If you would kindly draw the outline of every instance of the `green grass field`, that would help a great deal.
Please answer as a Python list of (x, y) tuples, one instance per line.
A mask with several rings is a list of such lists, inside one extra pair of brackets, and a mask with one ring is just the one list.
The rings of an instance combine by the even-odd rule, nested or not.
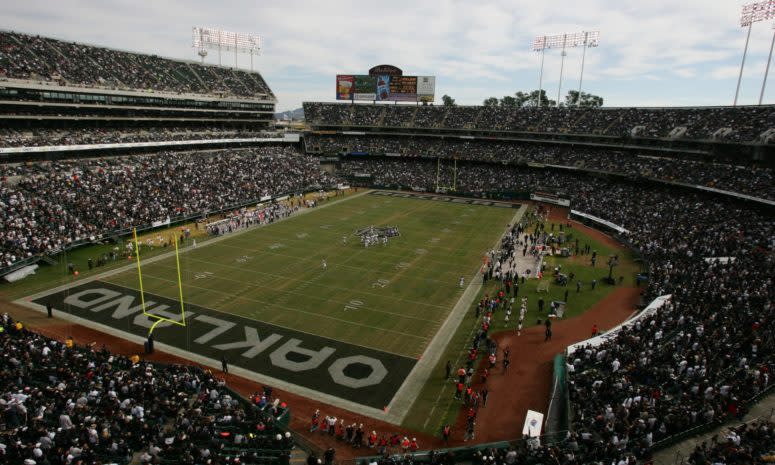
[[(421, 355), (461, 296), (458, 278), (478, 279), (483, 253), (492, 247), (518, 211), (514, 209), (367, 194), (327, 201), (324, 206), (277, 223), (228, 236), (210, 245), (200, 238), (197, 249), (185, 244), (186, 252), (180, 255), (184, 299), (187, 303), (340, 341), (412, 358)], [(530, 280), (520, 288), (520, 296), (527, 295), (531, 301), (525, 323), (530, 327), (539, 317), (536, 306), (539, 294), (547, 301), (564, 299), (565, 289), (569, 291), (566, 319), (573, 317), (595, 304), (615, 288), (601, 283), (608, 270), (604, 263), (609, 254), (620, 253), (620, 265), (614, 273), (630, 285), (639, 268), (629, 253), (607, 247), (581, 232), (573, 230), (581, 245), (589, 243), (599, 254), (598, 268), (591, 268), (588, 255), (572, 258), (546, 258), (548, 279), (554, 266), (562, 264), (564, 273), (574, 272), (584, 283), (583, 292), (576, 294), (574, 281), (567, 288), (552, 284), (547, 293), (536, 293), (537, 280)], [(443, 423), (452, 422), (460, 407), (452, 398), (451, 386), (441, 379), (445, 362), (462, 363), (476, 325), (473, 312), (469, 310), (402, 423), (404, 427), (436, 435)], [(75, 280), (66, 273), (66, 262), (73, 262), (83, 277), (128, 264), (125, 258), (89, 272), (85, 261), (113, 248), (107, 244), (78, 249), (58, 258), (59, 266), (42, 267), (35, 276), (1, 289), (6, 296), (17, 298)], [(174, 255), (154, 262), (143, 261), (144, 291), (178, 300), (177, 273)], [(397, 225), (402, 235), (384, 246), (363, 247), (353, 231), (369, 226)], [(102, 279), (127, 288), (140, 289), (136, 268)], [(515, 314), (508, 326), (501, 317), (495, 319), (494, 331), (513, 330), (517, 319)], [(167, 248), (144, 249), (143, 260), (171, 251)], [(492, 281), (480, 292), (494, 294), (498, 289)], [(600, 282), (594, 291), (589, 288), (592, 278)], [(342, 245), (342, 235), (348, 235), (348, 245)]]
[[(458, 285), (459, 276), (465, 276), (467, 283), (479, 268), (484, 251), (492, 247), (517, 210), (511, 209), (369, 195), (364, 195), (238, 235), (205, 247), (199, 247), (180, 255), (184, 300), (205, 307), (341, 341), (415, 358), (422, 353), (463, 292)], [(145, 292), (176, 299), (178, 294), (176, 265), (173, 257), (141, 265)], [(371, 225), (396, 225), (402, 236), (390, 240), (389, 244), (364, 248), (353, 231)], [(133, 270), (108, 277), (105, 281), (135, 289), (139, 287), (137, 272)], [(342, 235), (348, 235), (347, 246), (342, 243)], [(325, 271), (321, 265), (324, 259), (328, 262)]]

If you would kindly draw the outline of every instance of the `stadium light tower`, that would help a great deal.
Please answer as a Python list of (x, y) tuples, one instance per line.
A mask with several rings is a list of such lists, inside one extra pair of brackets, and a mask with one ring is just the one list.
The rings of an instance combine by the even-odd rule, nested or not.
[(772, 26), (773, 31), (773, 35), (769, 52), (766, 67), (759, 99), (758, 106), (762, 104), (763, 97), (765, 90), (766, 82), (768, 77), (768, 73), (770, 65), (772, 58), (773, 48), (775, 45), (775, 22)]
[[(766, 0), (758, 2), (743, 5), (740, 19), (741, 27), (747, 27), (748, 28), (740, 70), (734, 99), (733, 106), (737, 105), (738, 98), (747, 52), (752, 26), (752, 23), (769, 20), (775, 18), (775, 0)], [(769, 61), (766, 69), (769, 69)], [(764, 84), (761, 92), (763, 93)], [(759, 104), (761, 104), (761, 95)]]
[(567, 53), (565, 49), (569, 47), (583, 47), (581, 70), (579, 85), (579, 98), (580, 98), (585, 61), (586, 49), (589, 47), (597, 47), (599, 43), (599, 31), (584, 31), (579, 33), (561, 34), (550, 36), (536, 36), (533, 42), (533, 51), (541, 51), (541, 62), (539, 74), (539, 87), (538, 106), (541, 106), (540, 99), (542, 91), (542, 76), (545, 50), (553, 48), (561, 48), (561, 66), (558, 90), (557, 107), (560, 103), (560, 99), (562, 83), (562, 76), (564, 68), (564, 60)]
[(250, 54), (251, 60), (250, 69), (253, 70), (253, 54), (260, 55), (262, 47), (262, 39), (259, 35), (251, 34), (238, 33), (212, 28), (208, 28), (192, 27), (192, 34), (193, 37), (192, 46), (199, 49), (198, 53), (203, 61), (206, 54), (206, 49), (218, 50), (219, 65), (221, 65), (221, 51), (234, 51), (235, 61), (235, 68), (238, 67), (238, 55), (240, 52)]

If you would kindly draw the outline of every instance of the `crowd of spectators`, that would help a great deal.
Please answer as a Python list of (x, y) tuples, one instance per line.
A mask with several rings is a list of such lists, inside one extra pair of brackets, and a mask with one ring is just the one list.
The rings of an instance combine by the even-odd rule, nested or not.
[(757, 421), (731, 428), (720, 437), (716, 435), (710, 440), (710, 444), (706, 441), (696, 447), (688, 459), (689, 465), (702, 465), (720, 463), (729, 465), (762, 464), (775, 462), (775, 425), (770, 421)]
[(132, 227), (147, 226), (154, 222), (178, 217), (200, 215), (237, 206), (262, 197), (319, 188), (335, 184), (335, 178), (321, 172), (316, 160), (299, 155), (293, 148), (265, 147), (237, 150), (184, 153), (163, 153), (122, 157), (46, 162), (4, 167), (3, 176), (12, 175), (20, 176), (15, 184), (0, 184), (0, 215), (3, 227), (0, 231), (0, 266), (5, 267), (32, 255), (55, 252), (72, 243), (105, 235)]
[[(307, 150), (328, 153), (364, 152), (377, 155), (396, 154), (406, 157), (434, 157), (463, 160), (518, 164), (536, 163), (615, 173), (633, 177), (643, 177), (720, 189), (775, 201), (775, 172), (766, 166), (752, 165), (741, 166), (725, 160), (707, 161), (632, 153), (606, 149), (571, 147), (543, 144), (524, 144), (499, 141), (474, 140), (465, 141), (424, 137), (338, 136), (326, 136), (310, 135), (306, 139)], [(383, 172), (382, 177), (390, 175)]]
[(51, 81), (73, 86), (121, 88), (145, 91), (149, 90), (182, 93), (211, 94), (234, 96), (254, 97), (261, 95), (274, 96), (259, 73), (174, 60), (156, 56), (133, 53), (19, 33), (0, 31), (0, 77)]
[(305, 119), (314, 127), (332, 125), (464, 129), (575, 134), (589, 134), (624, 137), (666, 138), (670, 137), (700, 140), (716, 139), (729, 142), (758, 142), (761, 135), (775, 126), (775, 106), (676, 108), (540, 108), (513, 108), (474, 106), (413, 106), (324, 103), (304, 102)]
[(271, 396), (271, 389), (265, 389), (250, 402), (232, 397), (223, 381), (198, 368), (184, 365), (156, 365), (113, 354), (104, 349), (59, 342), (29, 331), (4, 313), (0, 318), (0, 347), (4, 355), (0, 365), (0, 402), (5, 428), (0, 438), (0, 462), (10, 465), (54, 465), (114, 463), (125, 464), (135, 457), (142, 464), (211, 464), (254, 463), (288, 465), (293, 438), (281, 432), (276, 423), (288, 407)]
[[(743, 415), (750, 400), (772, 387), (771, 373), (775, 366), (773, 319), (775, 260), (775, 219), (770, 213), (732, 199), (645, 183), (623, 182), (576, 173), (508, 168), (482, 164), (457, 171), (458, 190), (492, 192), (506, 185), (515, 191), (543, 186), (549, 192), (565, 191), (573, 208), (607, 220), (628, 230), (623, 236), (648, 262), (648, 287), (643, 291), (646, 302), (667, 293), (673, 296), (658, 312), (622, 329), (617, 336), (600, 345), (578, 348), (568, 359), (570, 399), (574, 411), (571, 432), (559, 447), (558, 463), (612, 463), (647, 458), (655, 443), (698, 426), (719, 424), (723, 419)], [(436, 184), (437, 165), (430, 160), (387, 159), (345, 161), (346, 169), (371, 174), (374, 182), (408, 186)]]
[(21, 147), (100, 144), (171, 141), (266, 137), (267, 132), (257, 131), (250, 131), (227, 128), (210, 127), (204, 128), (190, 127), (176, 127), (162, 128), (123, 128), (119, 129), (103, 128), (82, 128), (60, 129), (43, 128), (23, 129), (0, 128), (0, 147)]

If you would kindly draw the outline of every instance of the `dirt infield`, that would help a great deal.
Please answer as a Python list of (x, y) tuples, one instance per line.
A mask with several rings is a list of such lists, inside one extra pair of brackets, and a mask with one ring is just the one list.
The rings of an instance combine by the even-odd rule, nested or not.
[[(622, 322), (632, 315), (640, 299), (640, 290), (633, 287), (618, 287), (605, 298), (577, 317), (553, 324), (553, 341), (544, 342), (544, 326), (530, 327), (519, 336), (513, 331), (504, 331), (494, 336), (500, 348), (507, 347), (511, 349), (511, 364), (506, 374), (500, 364), (491, 374), (486, 384), (490, 394), (487, 406), (478, 411), (475, 443), (519, 438), (527, 408), (545, 413), (548, 408), (554, 356), (564, 351), (568, 345), (588, 338), (593, 324), (604, 331)], [(333, 415), (344, 420), (345, 424), (363, 423), (365, 431), (375, 430), (379, 435), (396, 433), (416, 438), (422, 450), (443, 447), (440, 438), (404, 430), (397, 426), (324, 404), (316, 399), (304, 397), (275, 389), (275, 393), (290, 406), (292, 413), (291, 427), (294, 432), (323, 449), (332, 446), (337, 450), (337, 460), (375, 454), (375, 449), (353, 449), (320, 432), (309, 433), (310, 415), (319, 408), (322, 416)], [(7, 311), (29, 327), (49, 337), (61, 340), (71, 335), (77, 344), (103, 344), (112, 352), (125, 355), (139, 354), (148, 360), (172, 363), (195, 364), (187, 360), (158, 351), (151, 356), (144, 356), (142, 346), (92, 329), (55, 318), (50, 320), (40, 313), (9, 303), (0, 295), (1, 311)], [(225, 375), (227, 385), (247, 397), (262, 388), (259, 384), (234, 375)], [(613, 247), (622, 247), (612, 237), (571, 220), (574, 227)], [(462, 445), (466, 411), (461, 409), (454, 427), (450, 446)], [(567, 221), (567, 210), (554, 207), (549, 218), (553, 222)], [(474, 389), (479, 390), (484, 387), (476, 375)]]

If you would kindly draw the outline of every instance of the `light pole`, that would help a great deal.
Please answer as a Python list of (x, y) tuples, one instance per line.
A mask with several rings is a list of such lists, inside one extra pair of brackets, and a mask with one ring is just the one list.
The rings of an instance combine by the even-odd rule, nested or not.
[(562, 75), (564, 68), (564, 60), (567, 55), (566, 47), (583, 47), (581, 73), (579, 83), (579, 94), (580, 96), (585, 62), (586, 49), (590, 47), (597, 47), (599, 43), (599, 31), (584, 31), (577, 33), (568, 33), (549, 36), (535, 36), (532, 47), (533, 51), (540, 51), (542, 55), (539, 76), (539, 107), (542, 88), (543, 56), (546, 49), (557, 48), (561, 48), (561, 65), (558, 92), (557, 104), (559, 107), (561, 93), (562, 79)]
[[(733, 106), (737, 105), (742, 78), (752, 26), (753, 23), (768, 20), (775, 18), (775, 0), (767, 0), (759, 2), (747, 4), (742, 7), (740, 22), (741, 26), (748, 28), (740, 69), (733, 102)], [(766, 81), (769, 65), (769, 60), (765, 73), (764, 80)], [(763, 96), (764, 86), (763, 82), (759, 105)], [(771, 47), (770, 55), (772, 51), (772, 45)], [(775, 42), (775, 35), (773, 39)]]
[(761, 90), (758, 105), (761, 105), (762, 103), (764, 93), (770, 65), (772, 58), (773, 46), (775, 46), (775, 24), (773, 24), (773, 34), (767, 62)]

